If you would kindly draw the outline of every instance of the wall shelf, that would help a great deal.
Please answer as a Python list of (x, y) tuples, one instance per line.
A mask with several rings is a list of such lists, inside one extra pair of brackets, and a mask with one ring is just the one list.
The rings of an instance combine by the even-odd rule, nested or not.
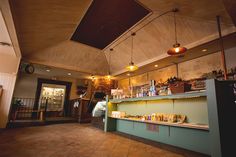
[(166, 95), (162, 95), (146, 97), (131, 98), (117, 99), (111, 99), (110, 102), (112, 103), (119, 104), (117, 103), (127, 102), (144, 101), (160, 100), (167, 99), (185, 99), (199, 97), (206, 97), (206, 91), (193, 91), (191, 92), (182, 93), (178, 94)]
[(209, 126), (204, 124), (200, 124), (186, 123), (176, 123), (164, 122), (160, 122), (148, 120), (143, 120), (145, 121), (141, 120), (128, 118), (118, 118), (109, 116), (109, 118), (124, 120), (138, 122), (151, 124), (162, 125), (168, 126), (179, 127), (193, 129), (195, 129), (209, 131)]

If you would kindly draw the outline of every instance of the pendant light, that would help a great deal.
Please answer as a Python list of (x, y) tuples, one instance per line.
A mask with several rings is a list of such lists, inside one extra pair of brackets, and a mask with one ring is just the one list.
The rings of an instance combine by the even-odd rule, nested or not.
[(172, 48), (167, 51), (167, 55), (168, 54), (172, 56), (174, 56), (183, 55), (187, 50), (187, 48), (183, 47), (181, 47), (179, 43), (177, 41), (177, 36), (176, 23), (176, 19), (175, 14), (178, 10), (179, 9), (174, 9), (173, 11), (174, 15), (174, 19), (175, 33), (175, 45), (174, 43), (173, 48)]
[(137, 34), (133, 33), (130, 35), (132, 35), (131, 40), (132, 40), (131, 47), (131, 55), (130, 62), (128, 66), (125, 68), (129, 71), (134, 71), (138, 69), (138, 66), (135, 65), (133, 61), (133, 37)]
[(94, 82), (96, 78), (95, 77), (92, 73), (91, 76), (92, 77), (90, 77), (92, 81), (93, 82)]
[(111, 48), (109, 53), (108, 66), (109, 66), (108, 69), (108, 75), (106, 77), (109, 81), (111, 78), (111, 74), (110, 69), (111, 71), (110, 67), (111, 63), (111, 54), (113, 50), (113, 48)]

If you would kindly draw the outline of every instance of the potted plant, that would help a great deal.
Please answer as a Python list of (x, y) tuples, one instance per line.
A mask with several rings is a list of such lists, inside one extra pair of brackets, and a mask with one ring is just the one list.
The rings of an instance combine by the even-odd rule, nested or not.
[(179, 93), (183, 93), (191, 90), (191, 84), (189, 84), (185, 81), (180, 78), (176, 77), (170, 77), (169, 79), (168, 77), (167, 83), (169, 84), (169, 88), (170, 88), (172, 94)]
[(20, 109), (18, 108), (22, 106), (22, 101), (18, 99), (15, 99), (13, 102), (11, 112), (12, 110), (12, 120), (14, 121), (15, 120), (17, 115), (17, 110)]

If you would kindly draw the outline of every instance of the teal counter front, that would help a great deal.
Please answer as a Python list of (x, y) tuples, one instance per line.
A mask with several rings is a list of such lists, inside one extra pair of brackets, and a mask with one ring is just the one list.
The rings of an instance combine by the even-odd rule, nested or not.
[[(147, 97), (139, 98), (134, 98), (114, 100), (107, 100), (107, 106), (104, 131), (116, 131), (132, 135), (154, 141), (178, 147), (197, 152), (205, 154), (210, 155), (210, 149), (208, 120), (207, 101), (205, 90), (201, 92), (196, 92), (179, 94), (164, 96)], [(187, 122), (182, 124), (162, 122), (148, 121), (144, 121), (133, 119), (121, 118), (117, 118), (111, 117), (111, 111), (122, 111), (129, 115), (150, 115), (153, 113), (178, 114), (187, 115)]]

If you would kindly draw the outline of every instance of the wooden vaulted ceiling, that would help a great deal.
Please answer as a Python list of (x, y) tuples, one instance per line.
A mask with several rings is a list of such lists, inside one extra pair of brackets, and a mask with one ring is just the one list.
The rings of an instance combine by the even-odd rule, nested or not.
[[(111, 54), (111, 73), (116, 74), (124, 72), (124, 67), (129, 63), (131, 42), (130, 38), (123, 40), (130, 35), (129, 30), (103, 50), (101, 50), (76, 42), (71, 41), (70, 39), (93, 0), (39, 0), (35, 1), (29, 0), (10, 0), (10, 2), (23, 59), (31, 62), (73, 70), (97, 74), (106, 74), (108, 70), (109, 47), (114, 49)], [(177, 14), (177, 29), (178, 41), (184, 46), (191, 48), (217, 38), (217, 29), (215, 19), (216, 15), (221, 15), (223, 35), (235, 32), (235, 27), (221, 0), (206, 0), (202, 1), (196, 0), (188, 1), (190, 0), (167, 0), (163, 1), (151, 0), (139, 0), (139, 2), (151, 10), (153, 14), (131, 29), (134, 31), (158, 15), (177, 6), (180, 10)], [(174, 36), (173, 14), (170, 13), (157, 19), (139, 31), (134, 38), (134, 62), (141, 66), (163, 58), (167, 57), (166, 52), (174, 43)]]

